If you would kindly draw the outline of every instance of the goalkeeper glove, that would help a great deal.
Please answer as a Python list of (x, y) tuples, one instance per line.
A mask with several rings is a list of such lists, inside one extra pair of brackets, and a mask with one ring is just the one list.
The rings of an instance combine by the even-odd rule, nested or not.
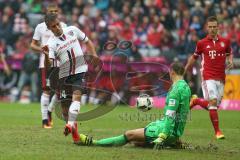
[(162, 149), (164, 145), (164, 143), (165, 139), (166, 141), (167, 135), (163, 133), (161, 133), (157, 136), (159, 137), (152, 142), (154, 145), (154, 149), (158, 149), (156, 150), (161, 149)]

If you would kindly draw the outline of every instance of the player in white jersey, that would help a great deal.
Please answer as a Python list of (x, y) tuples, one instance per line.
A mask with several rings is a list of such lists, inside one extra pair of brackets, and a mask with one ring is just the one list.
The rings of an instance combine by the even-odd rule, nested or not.
[[(67, 122), (66, 127), (65, 125), (64, 131), (65, 137), (70, 133), (72, 133), (74, 143), (79, 143), (79, 136), (77, 128), (77, 124), (76, 120), (78, 115), (80, 112), (80, 107), (81, 95), (84, 88), (85, 74), (88, 70), (88, 66), (85, 62), (84, 55), (81, 48), (79, 41), (84, 42), (92, 56), (96, 59), (97, 55), (93, 44), (91, 40), (89, 40), (85, 33), (84, 33), (75, 26), (71, 26), (64, 28), (62, 28), (58, 19), (55, 14), (48, 14), (45, 18), (45, 22), (47, 26), (54, 34), (54, 36), (50, 37), (46, 46), (43, 47), (44, 53), (46, 57), (46, 63), (51, 64), (52, 62), (50, 59), (56, 60), (57, 58), (60, 62), (59, 77), (62, 84), (60, 87), (60, 99), (63, 100), (66, 98), (71, 97), (72, 101), (69, 107), (68, 112)], [(67, 110), (63, 110), (63, 112)]]
[[(42, 93), (40, 103), (41, 103), (42, 123), (43, 128), (52, 128), (52, 114), (51, 114), (54, 108), (58, 103), (58, 99), (56, 94), (54, 94), (50, 103), (50, 87), (49, 89), (50, 83), (49, 76), (50, 72), (54, 69), (57, 69), (54, 67), (58, 67), (58, 62), (54, 61), (52, 67), (51, 65), (51, 69), (47, 68), (46, 67), (44, 62), (45, 56), (44, 54), (41, 54), (40, 57), (39, 67), (41, 71), (41, 83), (43, 92)], [(47, 27), (44, 21), (36, 26), (31, 44), (31, 49), (37, 52), (42, 53), (42, 46), (46, 45), (46, 44), (48, 40), (53, 34)], [(49, 13), (58, 14), (58, 6), (55, 4), (49, 4), (47, 8), (47, 14)], [(66, 24), (65, 24), (61, 22), (62, 27), (66, 27)]]

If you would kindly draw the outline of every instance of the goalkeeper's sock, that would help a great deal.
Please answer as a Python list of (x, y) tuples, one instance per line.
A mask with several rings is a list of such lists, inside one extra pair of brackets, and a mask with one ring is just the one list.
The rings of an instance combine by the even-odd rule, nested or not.
[(194, 103), (197, 105), (199, 105), (203, 108), (207, 110), (208, 110), (208, 108), (209, 102), (206, 100), (202, 98), (198, 98), (194, 100), (196, 101)]
[(220, 131), (219, 126), (218, 113), (216, 109), (210, 109), (209, 111), (209, 115), (213, 126), (216, 134), (218, 132)]
[(121, 136), (112, 137), (104, 139), (98, 140), (94, 140), (93, 143), (94, 145), (101, 146), (121, 146), (127, 144), (128, 141), (125, 135), (119, 135)]

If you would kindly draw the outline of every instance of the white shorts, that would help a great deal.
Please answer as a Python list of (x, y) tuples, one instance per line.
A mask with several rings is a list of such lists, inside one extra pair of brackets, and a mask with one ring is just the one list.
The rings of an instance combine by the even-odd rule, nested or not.
[(222, 81), (214, 80), (206, 80), (202, 82), (202, 88), (204, 99), (208, 100), (217, 99), (217, 104), (218, 106), (221, 102), (224, 92), (224, 83)]

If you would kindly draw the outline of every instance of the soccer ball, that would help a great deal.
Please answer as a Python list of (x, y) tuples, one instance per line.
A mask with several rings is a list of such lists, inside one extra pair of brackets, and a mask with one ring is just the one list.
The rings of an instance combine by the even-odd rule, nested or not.
[(139, 94), (139, 98), (138, 96), (136, 100), (136, 105), (137, 109), (139, 109), (141, 111), (145, 112), (149, 110), (153, 107), (153, 101), (152, 97), (148, 96), (150, 95), (145, 94), (141, 94), (140, 96)]

